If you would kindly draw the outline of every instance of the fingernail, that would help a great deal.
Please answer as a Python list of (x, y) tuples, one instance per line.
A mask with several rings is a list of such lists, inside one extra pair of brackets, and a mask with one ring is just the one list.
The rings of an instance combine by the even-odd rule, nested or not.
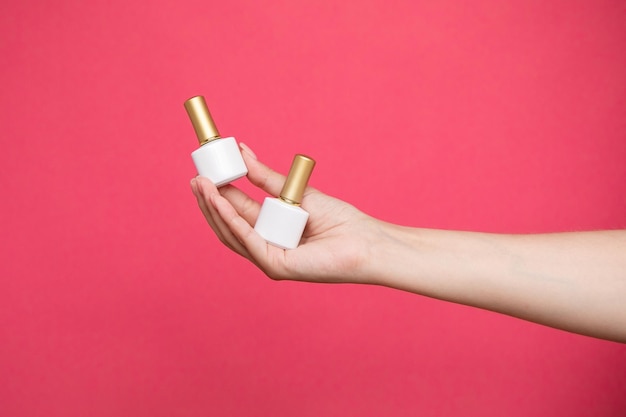
[(241, 149), (245, 152), (249, 154), (252, 158), (256, 160), (257, 158), (257, 157), (253, 151), (245, 144), (240, 142), (239, 144)]

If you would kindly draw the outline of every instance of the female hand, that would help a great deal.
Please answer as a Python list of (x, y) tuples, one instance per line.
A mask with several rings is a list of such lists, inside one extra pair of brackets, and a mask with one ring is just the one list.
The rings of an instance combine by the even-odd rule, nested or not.
[[(218, 190), (210, 180), (197, 176), (191, 182), (192, 190), (204, 215), (212, 229), (223, 243), (258, 266), (265, 274), (274, 279), (290, 279), (325, 282), (368, 282), (363, 269), (373, 247), (375, 232), (381, 225), (379, 221), (366, 215), (347, 203), (324, 194), (310, 187), (305, 190), (302, 206), (310, 215), (299, 248), (291, 250), (284, 250), (267, 243), (253, 228), (261, 207), (259, 203), (234, 186), (226, 185)], [(286, 178), (272, 170), (257, 160), (253, 152), (242, 143), (242, 154), (249, 171), (248, 176), (250, 182), (273, 196), (279, 195)]]

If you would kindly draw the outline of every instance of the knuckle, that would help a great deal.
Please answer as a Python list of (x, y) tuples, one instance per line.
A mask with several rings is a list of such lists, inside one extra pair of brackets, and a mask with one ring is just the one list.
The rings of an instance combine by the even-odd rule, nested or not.
[(254, 207), (255, 207), (256, 202), (252, 200), (246, 200), (243, 205), (242, 207), (242, 211), (241, 215), (246, 218), (248, 214), (252, 212)]

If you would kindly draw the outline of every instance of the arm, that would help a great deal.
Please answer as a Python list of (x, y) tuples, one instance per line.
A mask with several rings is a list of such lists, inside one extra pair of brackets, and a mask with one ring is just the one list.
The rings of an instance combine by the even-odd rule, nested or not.
[(505, 235), (416, 229), (386, 225), (388, 243), (379, 245), (387, 251), (375, 260), (376, 267), (377, 275), (384, 278), (381, 284), (437, 298), (499, 312), (531, 321), (581, 334), (626, 342), (626, 231), (610, 231), (529, 235)]
[[(311, 215), (300, 246), (296, 250), (284, 251), (266, 243), (252, 228), (261, 206), (234, 186), (221, 187), (219, 192), (211, 182), (203, 178), (197, 178), (192, 181), (192, 189), (208, 222), (223, 243), (255, 264), (271, 278), (323, 282), (344, 282), (382, 285), (440, 299), (487, 309), (565, 330), (597, 337), (626, 342), (626, 231), (611, 231), (531, 235), (508, 235), (421, 229), (395, 225), (372, 218), (346, 203), (328, 196), (312, 188), (307, 189), (302, 205)], [(249, 169), (248, 179), (255, 185), (275, 196), (280, 192), (285, 178), (259, 162), (250, 150), (242, 145), (244, 158)]]

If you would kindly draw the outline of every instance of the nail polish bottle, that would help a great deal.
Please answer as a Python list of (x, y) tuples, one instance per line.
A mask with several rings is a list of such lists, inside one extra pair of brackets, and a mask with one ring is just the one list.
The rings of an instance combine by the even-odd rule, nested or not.
[(213, 121), (203, 96), (195, 96), (184, 102), (184, 106), (190, 118), (201, 147), (190, 154), (200, 176), (207, 177), (218, 187), (225, 185), (247, 174), (247, 168), (244, 162), (234, 137), (221, 138), (219, 133)]
[(315, 165), (315, 161), (307, 156), (298, 154), (294, 158), (286, 181), (278, 198), (269, 197), (265, 198), (254, 228), (267, 242), (283, 249), (295, 249), (298, 245), (310, 214), (300, 207), (305, 188)]

